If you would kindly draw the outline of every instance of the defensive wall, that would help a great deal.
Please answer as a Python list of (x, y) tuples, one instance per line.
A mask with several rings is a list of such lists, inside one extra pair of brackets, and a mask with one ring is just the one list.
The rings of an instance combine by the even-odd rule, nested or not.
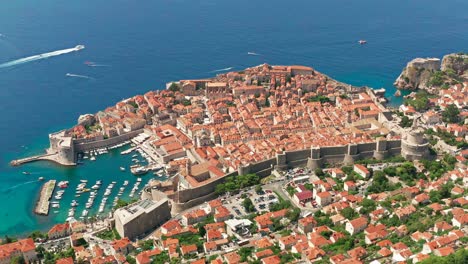
[(238, 171), (227, 174), (219, 178), (211, 180), (205, 184), (195, 187), (178, 191), (168, 196), (172, 201), (172, 212), (177, 213), (194, 206), (210, 200), (215, 197), (214, 192), (217, 185), (223, 183), (226, 177), (255, 173), (261, 177), (265, 177), (271, 174), (273, 168), (284, 169), (293, 168), (299, 166), (307, 166), (312, 169), (322, 167), (325, 163), (332, 164), (347, 164), (359, 159), (368, 158), (375, 158), (380, 160), (390, 156), (401, 155), (401, 139), (392, 140), (379, 139), (374, 142), (368, 143), (352, 144), (340, 146), (320, 147), (314, 147), (308, 149), (293, 151), (286, 151), (282, 153), (278, 153), (276, 157), (256, 163), (248, 164), (239, 168)]
[(82, 152), (92, 150), (94, 149), (107, 147), (111, 146), (116, 145), (125, 141), (129, 140), (134, 137), (143, 132), (143, 129), (132, 131), (124, 134), (106, 139), (99, 140), (87, 142), (88, 141), (74, 140), (74, 144), (75, 152)]

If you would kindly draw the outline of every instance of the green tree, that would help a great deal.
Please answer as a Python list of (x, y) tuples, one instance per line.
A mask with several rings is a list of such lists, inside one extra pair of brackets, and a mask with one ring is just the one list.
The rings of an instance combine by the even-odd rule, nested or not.
[(169, 90), (173, 92), (179, 91), (180, 89), (179, 85), (177, 83), (173, 82), (169, 87)]
[(400, 123), (400, 126), (404, 128), (409, 127), (411, 127), (413, 122), (406, 116), (403, 116)]
[(252, 200), (249, 198), (245, 198), (242, 203), (243, 207), (245, 208), (246, 212), (250, 213), (255, 211), (255, 206), (253, 204)]
[(459, 109), (453, 104), (451, 104), (446, 107), (442, 114), (443, 121), (450, 123), (455, 123), (459, 120), (458, 116), (460, 113)]

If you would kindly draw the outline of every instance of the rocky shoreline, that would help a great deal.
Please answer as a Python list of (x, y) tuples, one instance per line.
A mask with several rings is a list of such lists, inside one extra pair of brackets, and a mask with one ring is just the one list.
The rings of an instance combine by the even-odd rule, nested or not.
[(407, 90), (424, 89), (431, 93), (435, 93), (439, 89), (443, 89), (451, 85), (468, 80), (468, 53), (453, 53), (444, 56), (442, 60), (438, 58), (416, 58), (410, 61), (403, 70), (394, 83), (395, 86), (399, 89), (409, 89)]

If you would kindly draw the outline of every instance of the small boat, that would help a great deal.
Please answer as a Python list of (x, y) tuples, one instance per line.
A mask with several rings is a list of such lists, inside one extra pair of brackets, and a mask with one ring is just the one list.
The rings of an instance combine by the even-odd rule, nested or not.
[(58, 211), (52, 211), (56, 214), (60, 212)]
[(81, 183), (87, 183), (89, 181), (87, 180), (80, 180)]
[(125, 171), (125, 168), (124, 167), (120, 167), (121, 172), (122, 171)]
[(57, 195), (53, 197), (57, 200), (61, 200), (62, 198), (62, 196), (61, 195)]
[(95, 161), (96, 159), (93, 155), (90, 159), (91, 161)]
[(68, 183), (70, 182), (66, 181), (61, 181), (58, 183), (58, 187), (64, 189), (62, 188), (67, 188), (68, 187)]
[(43, 181), (44, 179), (44, 177), (39, 177), (38, 179), (39, 181)]
[(368, 42), (365, 40), (360, 40), (357, 42), (361, 45), (365, 44)]
[(32, 173), (25, 171), (21, 172), (25, 175), (30, 175)]
[(131, 156), (133, 157), (131, 158), (134, 158), (139, 157), (137, 156), (139, 155), (135, 154)]

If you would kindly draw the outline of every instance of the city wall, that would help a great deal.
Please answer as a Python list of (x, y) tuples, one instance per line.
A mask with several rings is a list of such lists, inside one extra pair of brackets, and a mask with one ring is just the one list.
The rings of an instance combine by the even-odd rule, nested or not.
[[(347, 158), (351, 157), (352, 160), (376, 157), (384, 158), (390, 156), (401, 155), (401, 140), (384, 140), (378, 144), (377, 142), (347, 145), (341, 146), (324, 147), (293, 151), (288, 151), (278, 155), (274, 158), (240, 167), (238, 171), (227, 174), (206, 184), (196, 187), (179, 191), (174, 194), (169, 196), (173, 201), (172, 208), (173, 213), (180, 212), (188, 208), (207, 201), (213, 199), (216, 185), (223, 183), (226, 177), (246, 174), (251, 173), (255, 173), (262, 177), (270, 175), (274, 167), (284, 169), (309, 165), (308, 161), (313, 160), (317, 166), (323, 166), (324, 163), (335, 164), (343, 164)], [(379, 153), (382, 155), (375, 155)]]
[(121, 143), (130, 139), (143, 132), (143, 128), (138, 130), (132, 131), (118, 136), (106, 139), (95, 141), (88, 142), (84, 142), (79, 140), (74, 140), (74, 144), (75, 152), (78, 152), (76, 153), (92, 150), (94, 149), (107, 147)]

